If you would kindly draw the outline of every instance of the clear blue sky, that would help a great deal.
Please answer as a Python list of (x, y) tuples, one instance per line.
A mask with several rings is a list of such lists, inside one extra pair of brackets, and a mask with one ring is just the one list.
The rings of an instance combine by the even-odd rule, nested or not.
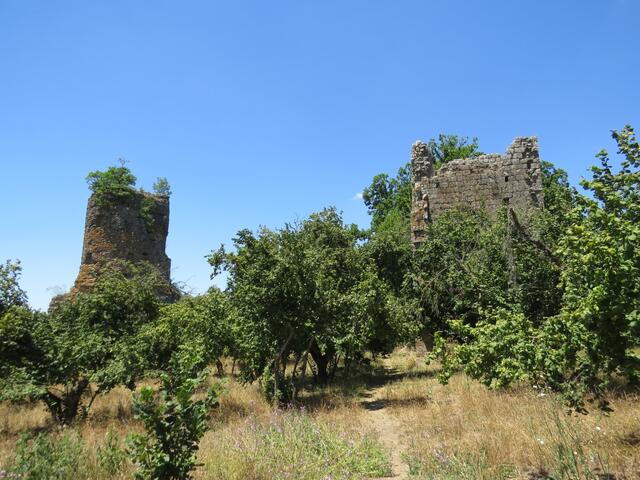
[(331, 205), (343, 210), (346, 221), (368, 225), (366, 210), (357, 196), (376, 172), (395, 172), (408, 158), (411, 143), (445, 132), (479, 137), (484, 152), (503, 152), (515, 135), (539, 135), (542, 157), (569, 171), (573, 183), (585, 175), (599, 148), (613, 148), (608, 131), (630, 122), (640, 129), (640, 2), (633, 0), (530, 1), (376, 1), (372, 0), (210, 1), (52, 1), (0, 0), (0, 259), (17, 258), (23, 260), (23, 284), (33, 306), (46, 309), (53, 287), (69, 288), (79, 269), (87, 191), (85, 173), (112, 165), (119, 156), (127, 159), (141, 186), (149, 188), (157, 176), (167, 176), (173, 188), (168, 253), (173, 261), (173, 277), (203, 292), (211, 283), (204, 256), (244, 227), (276, 226)]

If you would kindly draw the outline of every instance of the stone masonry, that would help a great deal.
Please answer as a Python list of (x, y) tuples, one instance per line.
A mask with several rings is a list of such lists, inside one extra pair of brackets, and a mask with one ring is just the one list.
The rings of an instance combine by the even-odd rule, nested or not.
[(412, 188), (411, 237), (414, 246), (419, 246), (424, 239), (426, 225), (437, 218), (444, 211), (457, 207), (485, 208), (489, 213), (494, 213), (502, 206), (512, 207), (515, 211), (528, 209), (532, 207), (541, 208), (543, 203), (541, 168), (536, 137), (516, 137), (504, 155), (490, 154), (473, 158), (454, 160), (445, 164), (436, 171), (432, 154), (425, 143), (418, 141), (412, 147), (411, 164), (413, 180)]
[(94, 196), (89, 198), (87, 207), (80, 270), (73, 287), (70, 292), (53, 298), (50, 307), (52, 309), (67, 296), (78, 292), (87, 291), (94, 285), (96, 276), (105, 265), (114, 260), (123, 260), (131, 262), (147, 261), (159, 269), (162, 275), (169, 284), (171, 262), (165, 251), (169, 222), (169, 197), (136, 190), (132, 190), (131, 195), (104, 205), (97, 205)]

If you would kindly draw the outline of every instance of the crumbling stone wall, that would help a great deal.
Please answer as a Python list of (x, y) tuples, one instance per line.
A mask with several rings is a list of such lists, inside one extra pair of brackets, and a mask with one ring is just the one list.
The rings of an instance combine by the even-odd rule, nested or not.
[(94, 284), (96, 276), (104, 266), (114, 260), (123, 260), (133, 262), (146, 261), (157, 267), (169, 285), (171, 262), (165, 251), (169, 222), (169, 197), (140, 191), (132, 190), (131, 194), (123, 198), (115, 198), (104, 204), (98, 203), (94, 194), (88, 200), (85, 223), (83, 248), (79, 273), (69, 294), (54, 297), (50, 306), (51, 310), (68, 295), (73, 295), (78, 292), (90, 290)]
[(517, 211), (534, 207), (540, 208), (543, 204), (542, 183), (537, 137), (516, 137), (504, 155), (496, 154), (483, 155), (475, 158), (454, 160), (445, 164), (436, 171), (434, 167), (434, 159), (426, 144), (418, 140), (412, 147), (411, 165), (413, 178), (412, 191), (411, 234), (412, 242), (416, 247), (423, 242), (426, 225), (448, 209), (466, 206), (474, 208), (484, 208), (491, 213), (495, 213), (501, 206), (507, 206)]

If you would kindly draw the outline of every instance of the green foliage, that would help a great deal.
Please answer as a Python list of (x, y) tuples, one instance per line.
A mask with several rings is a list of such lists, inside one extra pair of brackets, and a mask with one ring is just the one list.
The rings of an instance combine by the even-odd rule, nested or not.
[(154, 218), (152, 212), (155, 205), (155, 200), (151, 195), (145, 194), (141, 200), (140, 209), (140, 216), (143, 220), (147, 229), (148, 230), (152, 228), (154, 223)]
[(640, 148), (631, 126), (626, 126), (619, 132), (612, 132), (622, 158), (619, 171), (615, 173), (605, 150), (597, 154), (602, 166), (592, 166), (593, 179), (582, 181), (583, 187), (592, 193), (593, 198), (581, 197), (579, 206), (584, 216), (582, 222), (572, 225), (561, 240), (558, 251), (563, 263), (562, 281), (564, 288), (564, 305), (561, 318), (568, 328), (582, 331), (585, 342), (567, 357), (565, 369), (571, 378), (580, 378), (580, 383), (592, 391), (597, 391), (607, 386), (613, 375), (618, 374), (633, 381), (637, 379), (638, 359), (631, 355), (630, 349), (640, 343)]
[(196, 466), (196, 455), (199, 440), (209, 428), (209, 410), (218, 403), (220, 388), (210, 387), (203, 399), (194, 400), (197, 388), (203, 384), (208, 374), (207, 370), (200, 370), (203, 354), (198, 348), (189, 348), (183, 347), (173, 359), (167, 372), (160, 376), (162, 387), (159, 392), (150, 387), (143, 387), (138, 394), (134, 395), (134, 410), (136, 418), (142, 421), (146, 431), (145, 435), (131, 435), (128, 441), (131, 458), (138, 468), (135, 477), (139, 479), (174, 480), (183, 480), (192, 478), (191, 473)]
[(10, 468), (11, 472), (29, 480), (66, 480), (70, 478), (77, 478), (77, 472), (86, 454), (84, 443), (79, 435), (73, 431), (68, 431), (62, 434), (54, 436), (42, 433), (34, 436), (23, 434), (17, 444), (16, 451), (12, 460)]
[[(340, 356), (347, 364), (368, 348), (384, 350), (393, 347), (395, 333), (390, 317), (393, 313), (388, 296), (388, 288), (377, 276), (375, 264), (360, 243), (363, 235), (354, 225), (348, 226), (333, 208), (310, 216), (299, 225), (288, 225), (277, 231), (262, 229), (257, 235), (247, 230), (240, 231), (234, 241), (237, 252), (229, 253), (222, 248), (208, 257), (216, 275), (223, 267), (229, 272), (229, 292), (235, 315), (235, 331), (245, 379), (251, 381), (263, 375), (273, 375), (274, 397), (278, 397), (279, 383), (284, 389), (284, 361), (291, 355), (295, 356), (297, 366), (305, 369), (308, 355), (313, 358), (315, 375), (318, 382), (325, 383), (333, 376)], [(376, 342), (376, 332), (386, 332), (381, 342)]]
[[(377, 174), (373, 179), (371, 184), (363, 190), (363, 200), (372, 218), (371, 226), (374, 232), (390, 235), (405, 243), (409, 243), (409, 221), (411, 205), (411, 173), (410, 164), (408, 163), (399, 169), (397, 175), (391, 179), (386, 173)], [(429, 139), (428, 146), (435, 160), (434, 168), (438, 168), (445, 163), (455, 159), (475, 157), (482, 154), (478, 149), (478, 143), (475, 137), (470, 141), (467, 137), (461, 137), (456, 135), (440, 134), (437, 139)]]
[(416, 299), (419, 305), (418, 315), (426, 330), (443, 331), (450, 320), (460, 319), (467, 324), (474, 324), (478, 319), (480, 309), (494, 307), (511, 303), (513, 299), (509, 291), (509, 270), (504, 250), (505, 232), (503, 223), (491, 223), (483, 211), (461, 210), (450, 210), (427, 228), (426, 236), (427, 240), (413, 256), (411, 266), (405, 280), (404, 293), (406, 297)]
[(172, 194), (170, 185), (168, 181), (165, 177), (158, 177), (156, 181), (153, 185), (153, 190), (156, 195), (169, 196)]
[(203, 355), (199, 362), (203, 367), (219, 360), (222, 355), (236, 356), (236, 349), (234, 341), (231, 306), (226, 294), (215, 288), (211, 288), (206, 294), (195, 297), (186, 296), (177, 302), (162, 307), (155, 322), (145, 325), (140, 335), (140, 343), (143, 355), (154, 368), (162, 370), (167, 368), (170, 363), (175, 352), (179, 351), (180, 347), (187, 344), (199, 348), (195, 350)]
[(434, 157), (434, 168), (437, 169), (447, 162), (458, 159), (473, 158), (483, 154), (478, 149), (478, 140), (475, 136), (469, 142), (469, 138), (450, 134), (439, 134), (437, 139), (431, 139), (427, 144)]
[(156, 319), (160, 305), (157, 295), (158, 288), (164, 288), (164, 280), (151, 265), (130, 266), (128, 273), (119, 268), (101, 272), (91, 293), (78, 293), (75, 297), (64, 302), (51, 314), (32, 312), (23, 307), (13, 307), (0, 317), (0, 401), (27, 401), (40, 400), (44, 402), (55, 421), (64, 424), (73, 423), (78, 413), (86, 415), (95, 396), (119, 385), (132, 385), (144, 372), (147, 363), (138, 344), (138, 333), (142, 327)]
[[(443, 289), (442, 301), (432, 302), (430, 311), (446, 312), (442, 331), (453, 335), (460, 343), (456, 346), (447, 345), (441, 338), (437, 352), (445, 362), (444, 380), (452, 367), (461, 366), (469, 375), (492, 387), (503, 387), (525, 380), (542, 388), (560, 392), (571, 407), (584, 412), (586, 399), (599, 399), (601, 408), (608, 408), (602, 395), (615, 377), (636, 383), (639, 361), (631, 350), (640, 343), (640, 218), (640, 149), (630, 126), (612, 134), (623, 157), (618, 172), (614, 172), (606, 151), (598, 155), (602, 166), (592, 167), (593, 179), (581, 182), (594, 198), (577, 195), (568, 185), (564, 173), (545, 165), (545, 192), (549, 190), (548, 211), (543, 213), (530, 225), (542, 231), (529, 230), (517, 243), (511, 243), (510, 254), (496, 271), (513, 269), (514, 274), (500, 283), (498, 275), (486, 275), (487, 268), (500, 257), (480, 259), (482, 271), (474, 270), (468, 265), (477, 252), (477, 245), (468, 250), (459, 242), (452, 251), (462, 250), (461, 258), (448, 259), (447, 248), (437, 250), (439, 238), (449, 239), (435, 226), (425, 248), (434, 259), (435, 265), (420, 264), (421, 269), (431, 268), (426, 275), (445, 271), (445, 281), (435, 279), (436, 289), (428, 288), (426, 294), (430, 298)], [(484, 232), (480, 229), (473, 240), (466, 232), (460, 238), (483, 243)], [(444, 294), (457, 284), (462, 290), (449, 301)], [(464, 223), (444, 226), (445, 233), (451, 234)], [(450, 269), (457, 263), (466, 275), (457, 276)], [(474, 312), (478, 321), (475, 325), (464, 312)], [(543, 243), (550, 240), (557, 240), (553, 251)], [(469, 285), (469, 277), (481, 280), (475, 286)], [(499, 236), (492, 234), (485, 241), (489, 242)]]
[(114, 476), (121, 472), (126, 461), (127, 457), (126, 453), (120, 446), (118, 436), (114, 430), (110, 429), (106, 432), (104, 441), (102, 445), (98, 446), (96, 453), (97, 461), (102, 469), (111, 476)]
[(4, 265), (0, 264), (0, 316), (12, 306), (27, 306), (27, 298), (25, 292), (20, 288), (19, 281), (22, 269), (19, 260), (14, 262), (7, 260)]
[(399, 169), (397, 175), (391, 179), (386, 173), (379, 174), (374, 177), (370, 186), (364, 189), (362, 194), (363, 200), (372, 218), (372, 229), (387, 231), (395, 226), (404, 230), (408, 238), (411, 201), (411, 173), (409, 163)]
[(128, 168), (124, 166), (117, 167), (113, 166), (104, 171), (93, 171), (88, 174), (86, 179), (92, 192), (97, 205), (109, 205), (116, 201), (120, 201), (127, 198), (130, 198), (134, 191), (134, 187), (136, 182), (136, 178)]

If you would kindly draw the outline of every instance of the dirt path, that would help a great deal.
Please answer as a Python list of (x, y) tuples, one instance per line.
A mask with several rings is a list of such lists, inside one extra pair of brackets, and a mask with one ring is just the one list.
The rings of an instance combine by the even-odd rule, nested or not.
[(381, 397), (384, 386), (376, 386), (369, 389), (364, 395), (366, 399), (361, 402), (364, 409), (368, 411), (368, 417), (370, 421), (370, 425), (379, 433), (380, 440), (383, 445), (391, 454), (391, 464), (392, 472), (391, 476), (384, 478), (407, 479), (409, 471), (408, 465), (403, 461), (402, 456), (405, 449), (400, 422), (388, 411), (386, 403)]

